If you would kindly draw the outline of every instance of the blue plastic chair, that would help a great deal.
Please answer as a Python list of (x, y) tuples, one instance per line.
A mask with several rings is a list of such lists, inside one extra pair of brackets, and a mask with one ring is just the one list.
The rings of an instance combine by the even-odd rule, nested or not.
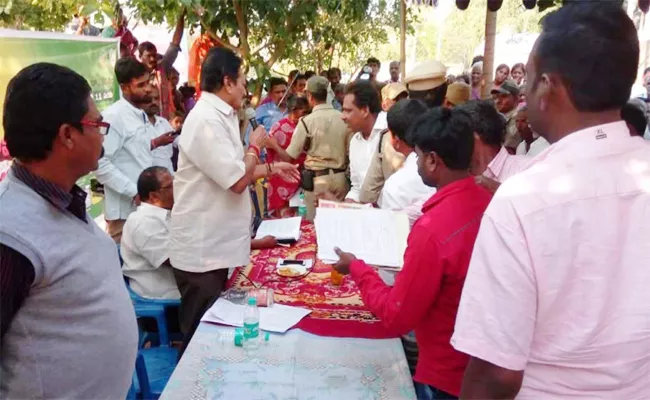
[[(129, 278), (124, 276), (125, 283), (129, 292), (131, 299), (134, 304), (159, 305), (164, 307), (171, 306), (180, 306), (180, 299), (153, 299), (145, 298), (139, 295), (133, 291), (130, 287), (129, 282)], [(120, 268), (124, 262), (121, 256), (121, 249), (119, 244), (117, 244), (118, 255), (120, 262)]]
[(140, 296), (131, 289), (128, 283), (128, 278), (125, 277), (125, 283), (135, 309), (136, 318), (146, 317), (155, 319), (159, 333), (152, 332), (140, 331), (140, 347), (149, 342), (156, 346), (163, 345), (171, 340), (178, 341), (182, 341), (182, 334), (178, 333), (170, 333), (167, 324), (166, 315), (165, 311), (167, 307), (180, 305), (180, 300), (162, 299), (148, 299)]
[(134, 304), (141, 304), (153, 306), (160, 306), (164, 308), (170, 306), (180, 306), (180, 299), (151, 299), (143, 297), (139, 295), (133, 291), (129, 284), (128, 278), (124, 277), (125, 282), (131, 299)]
[(165, 346), (169, 347), (170, 343), (170, 334), (167, 327), (165, 309), (157, 305), (134, 304), (136, 318), (153, 318), (156, 322), (158, 330), (157, 334), (154, 332), (150, 332), (140, 331), (140, 349), (145, 343), (150, 342), (154, 346)]
[[(175, 368), (178, 358), (178, 350), (171, 347), (170, 336), (167, 325), (165, 308), (171, 306), (180, 306), (180, 300), (162, 299), (150, 299), (142, 297), (133, 291), (129, 284), (128, 277), (123, 278), (134, 307), (136, 318), (154, 318), (158, 329), (158, 333), (140, 331), (140, 339), (139, 348), (132, 385), (127, 395), (126, 400), (145, 399), (158, 399), (162, 392)], [(124, 262), (121, 257), (120, 246), (117, 245), (120, 265)], [(154, 347), (143, 350), (142, 346), (148, 342)]]
[(140, 349), (136, 360), (135, 374), (137, 378), (134, 385), (134, 391), (139, 394), (139, 397), (146, 400), (159, 398), (168, 382), (175, 368), (178, 356), (178, 350), (170, 347), (154, 347), (156, 348)]
[(131, 387), (130, 387), (126, 397), (126, 400), (135, 400), (137, 399), (136, 382), (136, 376), (134, 371), (134, 375), (132, 379), (132, 383)]
[[(166, 324), (165, 309), (170, 306), (180, 307), (180, 299), (150, 299), (142, 297), (132, 290), (129, 284), (129, 279), (125, 275), (124, 281), (135, 309), (136, 317), (147, 317), (156, 319), (159, 335), (153, 332), (140, 332), (140, 348), (147, 342), (157, 345), (164, 343), (169, 343), (169, 331)], [(123, 262), (120, 245), (118, 243), (117, 248), (121, 266)], [(174, 340), (182, 340), (182, 335), (178, 335)]]

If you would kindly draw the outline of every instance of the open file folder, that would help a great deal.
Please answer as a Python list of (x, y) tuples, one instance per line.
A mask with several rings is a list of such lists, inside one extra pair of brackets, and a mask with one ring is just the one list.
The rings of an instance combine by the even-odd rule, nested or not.
[(344, 251), (351, 253), (368, 264), (395, 269), (401, 269), (408, 236), (410, 230), (408, 217), (405, 213), (375, 209), (360, 209), (356, 210), (331, 208), (317, 208), (315, 224), (318, 248), (317, 256), (326, 263), (334, 263), (339, 259), (334, 250), (335, 246)]
[(273, 236), (280, 242), (296, 242), (300, 237), (300, 226), (302, 218), (300, 217), (292, 217), (294, 218), (289, 218), (270, 220), (263, 220), (257, 230), (255, 239), (259, 239), (268, 236)]

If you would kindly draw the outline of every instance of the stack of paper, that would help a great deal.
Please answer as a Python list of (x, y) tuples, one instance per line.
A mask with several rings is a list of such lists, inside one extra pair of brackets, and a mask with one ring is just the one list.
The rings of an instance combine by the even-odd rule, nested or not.
[(406, 214), (387, 210), (371, 209), (356, 209), (318, 208), (315, 221), (318, 249), (317, 256), (326, 263), (334, 263), (339, 259), (334, 250), (335, 246), (350, 253), (372, 265), (401, 269), (409, 230), (409, 222)]
[[(259, 307), (260, 319), (260, 329), (271, 332), (284, 333), (295, 325), (306, 316), (311, 313), (311, 310), (277, 304), (270, 307)], [(200, 321), (239, 327), (243, 327), (243, 316), (246, 305), (238, 305), (220, 297), (207, 312), (206, 312)]]
[(319, 199), (318, 208), (335, 208), (358, 209), (371, 209), (373, 208), (371, 204), (347, 203), (343, 202), (339, 202), (321, 199)]
[(291, 218), (270, 220), (263, 220), (256, 232), (256, 240), (267, 236), (272, 236), (279, 240), (290, 240), (297, 241), (300, 237), (300, 226), (302, 218), (300, 217), (295, 217)]

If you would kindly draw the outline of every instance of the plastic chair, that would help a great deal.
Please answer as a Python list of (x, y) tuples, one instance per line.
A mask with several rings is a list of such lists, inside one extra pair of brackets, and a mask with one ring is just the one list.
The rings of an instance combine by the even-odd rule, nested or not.
[(134, 304), (141, 304), (153, 306), (155, 305), (160, 306), (164, 308), (170, 306), (180, 306), (180, 299), (151, 299), (143, 297), (139, 295), (133, 291), (129, 284), (128, 278), (124, 277), (125, 282), (131, 299)]
[(126, 397), (126, 400), (136, 400), (137, 398), (136, 381), (135, 377), (136, 379), (135, 371), (132, 379), (132, 383), (131, 387), (130, 387)]
[[(159, 333), (140, 331), (140, 347), (149, 342), (156, 345), (162, 344), (168, 346), (170, 337), (166, 322), (165, 309), (170, 306), (180, 307), (180, 299), (151, 299), (142, 297), (132, 290), (129, 284), (129, 278), (124, 276), (124, 281), (135, 309), (136, 317), (148, 317), (156, 320)], [(117, 244), (118, 255), (120, 262), (120, 266), (124, 263), (121, 255), (121, 246)], [(182, 340), (182, 335), (174, 335), (174, 340)]]
[(176, 366), (178, 355), (178, 350), (170, 347), (154, 347), (156, 348), (140, 349), (138, 352), (135, 371), (137, 379), (134, 385), (134, 390), (139, 394), (141, 399), (158, 399), (162, 393)]
[(147, 342), (150, 342), (159, 346), (166, 347), (170, 347), (170, 335), (167, 327), (165, 309), (158, 305), (134, 304), (136, 318), (153, 318), (156, 322), (158, 330), (157, 335), (153, 332), (148, 332), (140, 331), (140, 348)]
[[(128, 278), (124, 277), (125, 283), (136, 312), (136, 317), (146, 317), (155, 318), (158, 326), (158, 331), (164, 330), (167, 336), (166, 337), (176, 341), (182, 341), (182, 336), (180, 333), (176, 334), (169, 332), (166, 322), (166, 308), (171, 306), (176, 307), (180, 306), (180, 299), (150, 299), (142, 297), (133, 291), (128, 282)], [(148, 341), (154, 343), (158, 343), (155, 332), (141, 332), (141, 346)], [(169, 340), (160, 340), (160, 343), (167, 343)]]

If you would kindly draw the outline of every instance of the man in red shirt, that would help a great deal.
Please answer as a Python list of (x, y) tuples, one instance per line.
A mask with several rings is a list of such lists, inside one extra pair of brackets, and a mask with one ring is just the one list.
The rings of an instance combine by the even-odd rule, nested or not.
[(335, 249), (341, 260), (333, 267), (342, 274), (350, 274), (359, 287), (364, 302), (394, 335), (402, 335), (414, 329), (419, 347), (419, 358), (414, 379), (431, 387), (435, 399), (452, 399), (459, 395), (463, 374), (468, 361), (468, 356), (455, 350), (450, 344), (461, 294), (481, 218), (491, 198), (491, 193), (476, 184), (469, 172), (474, 140), (470, 116), (461, 109), (449, 109), (436, 108), (421, 116), (409, 130), (418, 158), (418, 172), (425, 184), (437, 187), (437, 192), (423, 205), (423, 214), (414, 225), (408, 239), (403, 268), (397, 276), (393, 287), (387, 286), (373, 269), (351, 254)]
[(160, 116), (166, 119), (171, 119), (174, 111), (176, 111), (173, 100), (173, 90), (167, 75), (171, 70), (180, 50), (180, 44), (183, 35), (186, 10), (184, 9), (177, 21), (172, 40), (165, 54), (159, 60), (159, 56), (156, 46), (152, 43), (147, 41), (142, 43), (138, 46), (138, 51), (140, 60), (147, 68), (149, 72), (154, 86), (158, 89), (160, 96)]

